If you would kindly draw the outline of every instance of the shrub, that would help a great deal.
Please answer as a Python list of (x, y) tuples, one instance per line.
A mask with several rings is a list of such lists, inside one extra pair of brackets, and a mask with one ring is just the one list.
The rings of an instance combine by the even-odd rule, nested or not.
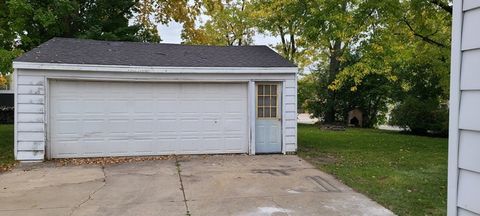
[(448, 132), (448, 107), (439, 103), (437, 99), (423, 100), (410, 96), (396, 106), (392, 111), (392, 117), (389, 123), (392, 125), (396, 125), (410, 131), (411, 133), (421, 135), (434, 135), (447, 136)]

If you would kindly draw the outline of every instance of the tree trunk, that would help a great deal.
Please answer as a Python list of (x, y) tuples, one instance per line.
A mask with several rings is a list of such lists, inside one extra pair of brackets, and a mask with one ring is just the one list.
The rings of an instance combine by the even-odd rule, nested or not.
[[(341, 40), (337, 39), (334, 43), (333, 47), (330, 52), (329, 62), (328, 79), (328, 84), (331, 84), (336, 78), (336, 76), (340, 70), (340, 63), (339, 58), (341, 54)], [(328, 124), (330, 123), (334, 123), (336, 120), (335, 115), (336, 117), (336, 112), (335, 108), (336, 102), (336, 95), (335, 91), (328, 89), (327, 88), (326, 109), (324, 120), (324, 122)]]

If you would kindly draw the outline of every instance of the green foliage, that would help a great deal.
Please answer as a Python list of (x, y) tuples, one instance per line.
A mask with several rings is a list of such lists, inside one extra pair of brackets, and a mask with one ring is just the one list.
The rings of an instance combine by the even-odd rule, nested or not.
[(13, 145), (14, 139), (14, 128), (13, 124), (0, 124), (0, 137), (3, 139), (0, 139), (0, 172), (7, 170), (12, 167), (15, 163), (14, 154), (13, 156), (14, 148), (14, 143)]
[(13, 59), (19, 56), (22, 52), (22, 51), (17, 49), (11, 50), (7, 50), (0, 48), (0, 74), (6, 74), (11, 73), (13, 72), (12, 63)]
[(322, 170), (334, 175), (343, 182), (357, 191), (361, 192), (392, 211), (398, 215), (446, 215), (448, 143), (447, 139), (407, 135), (395, 132), (371, 129), (348, 129), (344, 131), (334, 131), (322, 130), (315, 126), (307, 125), (298, 125), (298, 155)]
[(298, 85), (297, 83), (298, 88), (297, 93), (297, 106), (299, 110), (300, 108), (300, 112), (310, 111), (309, 107), (309, 104), (311, 104), (315, 103), (315, 93), (317, 81), (317, 77), (312, 73), (310, 73), (305, 75), (298, 79)]
[(306, 2), (302, 0), (258, 0), (253, 2), (254, 11), (252, 11), (252, 17), (259, 32), (281, 38), (279, 44), (273, 44), (274, 48), (284, 57), (288, 60), (299, 65), (301, 67), (308, 66), (311, 62), (312, 53), (308, 52), (313, 50), (305, 48), (305, 40), (301, 37), (300, 37), (306, 21), (305, 12)]
[(210, 18), (203, 24), (196, 28), (183, 32), (182, 37), (187, 44), (219, 45), (227, 46), (231, 46), (235, 45), (239, 46), (252, 44), (254, 32), (251, 14), (252, 12), (252, 6), (248, 0), (228, 1), (204, 0), (203, 5), (205, 10), (204, 15)]
[(79, 24), (81, 27), (78, 31), (78, 33), (74, 33), (75, 37), (103, 40), (124, 41), (139, 41), (135, 34), (140, 30), (138, 25), (129, 26), (129, 21), (133, 16), (132, 8), (136, 5), (135, 0), (84, 0), (84, 2), (80, 2), (80, 11), (82, 12), (79, 17), (83, 17)]
[(392, 118), (390, 123), (407, 129), (413, 133), (421, 135), (435, 134), (445, 136), (448, 134), (448, 108), (444, 105), (440, 105), (438, 101), (434, 99), (424, 100), (411, 96), (409, 96), (396, 106), (392, 112)]
[(393, 96), (396, 100), (395, 106), (392, 112), (392, 118), (390, 124), (397, 125), (402, 127), (416, 134), (422, 134), (433, 133), (439, 135), (446, 135), (448, 131), (448, 109), (447, 105), (448, 94), (445, 90), (444, 81), (444, 75), (437, 70), (441, 69), (433, 59), (427, 62), (425, 59), (409, 59), (408, 64), (398, 65), (395, 69), (395, 74), (399, 79), (391, 84), (394, 88)]
[(63, 37), (75, 37), (105, 40), (124, 40), (133, 41), (138, 40), (135, 35), (139, 29), (139, 26), (130, 26), (128, 22), (133, 15), (132, 7), (136, 4), (135, 0), (50, 0), (46, 1), (42, 0), (11, 0), (7, 2), (9, 13), (8, 19), (11, 21), (11, 28), (17, 35), (19, 39), (19, 43), (18, 48), (27, 51), (51, 38), (56, 36)]
[[(366, 117), (374, 122), (383, 119), (381, 115), (385, 113), (387, 103), (402, 104), (407, 97), (418, 97), (417, 91), (432, 93), (428, 97), (424, 97), (425, 101), (434, 101), (438, 104), (443, 104), (448, 100), (449, 84), (449, 56), (451, 16), (451, 7), (447, 0), (431, 1), (422, 1), (416, 0), (402, 1), (392, 0), (384, 1), (374, 0), (352, 1), (348, 0), (334, 1), (308, 1), (304, 30), (302, 36), (310, 49), (316, 49), (318, 64), (318, 71), (319, 75), (315, 100), (318, 102), (309, 106), (313, 113), (328, 123), (336, 121), (344, 121), (346, 113), (351, 108), (350, 104), (354, 104), (364, 111), (369, 110)], [(369, 101), (378, 101), (378, 105), (373, 105)], [(415, 74), (423, 74), (420, 80)], [(423, 80), (429, 80), (433, 82), (419, 82)], [(382, 80), (374, 85), (376, 79)], [(435, 122), (443, 126), (443, 122)], [(376, 123), (368, 123), (370, 127)], [(411, 90), (414, 85), (416, 90)], [(434, 118), (438, 121), (442, 118)]]
[(134, 12), (138, 12), (138, 0), (5, 0), (1, 0), (0, 5), (0, 69), (4, 74), (12, 71), (11, 63), (14, 58), (24, 52), (28, 51), (53, 37), (72, 37), (102, 40), (141, 41), (159, 42), (159, 37), (156, 31), (152, 30), (150, 23), (137, 23), (133, 25), (129, 25), (129, 20), (133, 18)]
[[(332, 107), (336, 112), (335, 117), (336, 121), (347, 122), (348, 112), (356, 108), (360, 109), (363, 113), (363, 127), (372, 127), (380, 123), (385, 123), (385, 115), (392, 91), (392, 87), (388, 82), (384, 76), (372, 74), (365, 77), (362, 84), (352, 91), (349, 86), (353, 84), (354, 80), (349, 80), (347, 84), (333, 91), (334, 100), (326, 100), (329, 96), (330, 91), (328, 87), (329, 73), (319, 70), (309, 75), (307, 80), (300, 79), (303, 82), (299, 82), (299, 104), (303, 104), (304, 108), (315, 116), (321, 119), (325, 119), (328, 107)], [(311, 92), (306, 93), (307, 89)]]

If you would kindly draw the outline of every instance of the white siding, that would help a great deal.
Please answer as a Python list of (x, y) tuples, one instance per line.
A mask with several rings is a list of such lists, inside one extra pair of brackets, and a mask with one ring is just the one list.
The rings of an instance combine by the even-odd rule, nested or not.
[(480, 109), (480, 91), (462, 91), (461, 94), (460, 102), (459, 125), (460, 129), (476, 130), (480, 131), (480, 115), (477, 114)]
[(478, 215), (470, 211), (460, 208), (458, 208), (458, 215), (461, 216), (476, 216)]
[(228, 72), (217, 74), (173, 74), (151, 73), (126, 73), (82, 71), (42, 70), (28, 69), (16, 69), (17, 80), (16, 85), (17, 89), (16, 100), (16, 142), (15, 147), (17, 160), (41, 160), (45, 159), (49, 141), (49, 136), (48, 132), (49, 126), (47, 125), (49, 96), (48, 95), (49, 88), (47, 79), (64, 80), (77, 80), (130, 81), (155, 82), (233, 82), (264, 81), (282, 81), (284, 84), (284, 89), (283, 112), (284, 110), (283, 140), (286, 152), (296, 151), (297, 147), (296, 126), (297, 115), (296, 110), (296, 92), (297, 88), (296, 77), (293, 73), (264, 74), (260, 73), (248, 74), (229, 74)]
[(459, 182), (458, 191), (458, 206), (462, 208), (470, 211), (479, 215), (480, 211), (479, 199), (480, 189), (479, 185), (480, 181), (480, 177), (479, 173), (465, 170), (460, 170), (458, 184)]
[(480, 173), (480, 160), (478, 160), (480, 151), (480, 131), (472, 131), (462, 130), (460, 131), (459, 154), (459, 166), (460, 168)]
[(16, 107), (17, 113), (16, 126), (17, 145), (16, 160), (43, 160), (45, 153), (45, 137), (46, 132), (45, 127), (45, 81), (45, 77), (43, 76), (22, 75), (21, 71), (18, 69), (17, 74), (18, 79), (16, 83), (17, 87), (17, 96)]
[(283, 102), (284, 108), (284, 132), (283, 137), (284, 137), (283, 141), (285, 144), (285, 152), (295, 152), (297, 148), (297, 104), (296, 106), (297, 100), (297, 85), (296, 76), (292, 76), (291, 78), (286, 80), (284, 84), (285, 84), (284, 89), (284, 104)]
[(450, 105), (449, 171), (448, 204), (448, 215), (460, 215), (469, 216), (480, 215), (480, 207), (479, 203), (480, 191), (480, 115), (477, 114), (480, 109), (480, 31), (478, 25), (480, 22), (480, 1), (476, 0), (460, 0), (454, 1), (452, 51), (451, 90)]
[(480, 49), (476, 49), (478, 50), (472, 50), (464, 52), (463, 51), (462, 60), (462, 66), (461, 85), (461, 89), (464, 90), (480, 90), (480, 81), (479, 83), (480, 77), (480, 60), (479, 62), (480, 56)]
[(467, 10), (474, 9), (480, 7), (480, 1), (478, 0), (464, 0), (463, 10)]
[(475, 49), (480, 48), (480, 29), (478, 26), (478, 22), (480, 19), (480, 9), (476, 8), (478, 9), (475, 9), (464, 12), (464, 17), (462, 33), (462, 49), (464, 50)]

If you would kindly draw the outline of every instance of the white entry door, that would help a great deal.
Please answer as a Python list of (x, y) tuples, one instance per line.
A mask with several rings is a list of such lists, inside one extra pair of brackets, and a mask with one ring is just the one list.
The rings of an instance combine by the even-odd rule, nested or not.
[(255, 134), (255, 153), (278, 153), (282, 151), (281, 132), (281, 91), (280, 84), (276, 83), (260, 83), (256, 85), (256, 98), (257, 96), (256, 109)]
[(50, 156), (54, 158), (143, 155), (182, 154), (229, 153), (246, 153), (248, 149), (247, 116), (247, 85), (242, 83), (160, 83), (114, 82), (65, 81), (50, 81)]

